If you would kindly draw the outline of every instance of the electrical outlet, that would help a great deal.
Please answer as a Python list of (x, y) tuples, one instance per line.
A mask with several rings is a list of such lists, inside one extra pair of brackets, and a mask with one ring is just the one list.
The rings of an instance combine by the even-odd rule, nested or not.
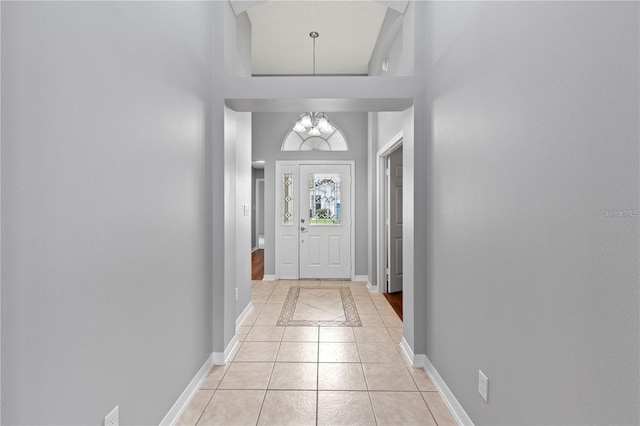
[(478, 370), (479, 375), (478, 378), (478, 392), (485, 402), (488, 402), (488, 380), (489, 380), (485, 374), (480, 370)]
[(237, 286), (235, 289), (235, 296), (237, 302), (239, 299), (239, 289)]
[(107, 426), (119, 426), (119, 406), (117, 406), (105, 417), (104, 421), (104, 425)]

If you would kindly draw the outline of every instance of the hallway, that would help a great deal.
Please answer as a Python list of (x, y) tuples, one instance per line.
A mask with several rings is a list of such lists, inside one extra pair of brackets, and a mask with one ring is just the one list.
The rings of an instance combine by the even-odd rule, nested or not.
[(252, 293), (254, 309), (237, 330), (237, 337), (242, 343), (233, 361), (227, 365), (214, 367), (177, 423), (182, 425), (237, 424), (303, 425), (400, 424), (452, 425), (456, 423), (433, 385), (423, 370), (409, 367), (400, 352), (398, 344), (402, 337), (402, 323), (383, 295), (370, 293), (362, 282), (318, 281), (283, 281), (273, 282), (253, 281)]

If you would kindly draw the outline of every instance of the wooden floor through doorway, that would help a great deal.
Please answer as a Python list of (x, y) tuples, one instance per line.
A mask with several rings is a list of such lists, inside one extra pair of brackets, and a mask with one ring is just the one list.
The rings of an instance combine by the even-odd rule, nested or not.
[(252, 254), (252, 280), (262, 280), (264, 273), (264, 249), (257, 249)]
[(384, 295), (387, 300), (401, 320), (403, 319), (403, 313), (402, 315), (403, 310), (402, 305), (402, 292), (397, 292), (395, 293), (384, 293)]

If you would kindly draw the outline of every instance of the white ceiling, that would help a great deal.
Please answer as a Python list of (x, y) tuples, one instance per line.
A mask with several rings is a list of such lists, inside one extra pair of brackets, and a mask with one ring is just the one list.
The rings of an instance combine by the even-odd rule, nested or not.
[(316, 40), (316, 74), (367, 74), (369, 61), (387, 10), (386, 6), (378, 2), (369, 0), (347, 1), (325, 0), (272, 0), (256, 4), (247, 9), (252, 31), (252, 74), (257, 75), (307, 75), (313, 72), (313, 43), (309, 33), (316, 30), (320, 35)]

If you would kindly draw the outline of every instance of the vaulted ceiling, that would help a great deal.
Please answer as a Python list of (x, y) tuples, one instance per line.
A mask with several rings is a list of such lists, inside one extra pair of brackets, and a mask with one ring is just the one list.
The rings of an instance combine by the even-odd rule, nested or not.
[(369, 61), (377, 40), (388, 7), (380, 2), (368, 0), (348, 1), (324, 0), (273, 0), (256, 3), (246, 9), (251, 23), (252, 39), (252, 74), (257, 75), (308, 75), (313, 73), (313, 42), (309, 35), (310, 31), (317, 31), (320, 35), (316, 40), (316, 75), (340, 75), (367, 74)]

